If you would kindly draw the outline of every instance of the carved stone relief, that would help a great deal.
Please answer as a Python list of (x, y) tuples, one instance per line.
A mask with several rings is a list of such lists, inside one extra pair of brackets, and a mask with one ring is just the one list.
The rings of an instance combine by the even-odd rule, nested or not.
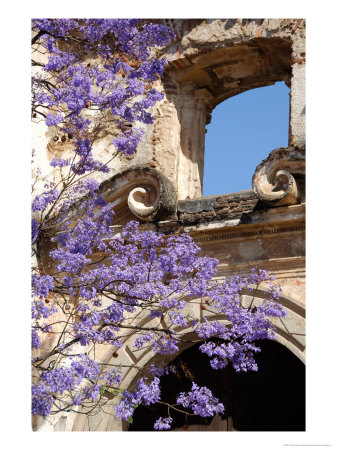
[(298, 177), (304, 177), (305, 173), (305, 149), (291, 148), (280, 148), (271, 152), (268, 157), (257, 167), (252, 180), (252, 185), (255, 192), (260, 199), (266, 204), (270, 206), (293, 205), (300, 203), (304, 195), (303, 189), (304, 185), (298, 181)]
[(176, 213), (176, 192), (171, 182), (163, 175), (151, 168), (145, 168), (130, 169), (114, 177), (102, 185), (102, 197), (114, 206), (116, 213), (116, 220), (126, 215), (128, 220), (132, 219), (138, 219), (145, 222), (157, 220), (162, 220), (166, 218), (174, 218)]

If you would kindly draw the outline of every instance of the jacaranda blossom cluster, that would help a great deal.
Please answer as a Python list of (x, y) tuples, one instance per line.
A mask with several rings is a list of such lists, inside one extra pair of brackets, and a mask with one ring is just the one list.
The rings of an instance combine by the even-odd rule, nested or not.
[[(140, 378), (134, 391), (121, 390), (123, 374), (117, 360), (114, 367), (95, 361), (95, 353), (100, 345), (110, 345), (117, 349), (122, 347), (124, 339), (135, 332), (135, 324), (127, 318), (141, 310), (156, 322), (150, 327), (138, 325), (134, 348), (151, 347), (154, 354), (175, 356), (178, 352), (186, 328), (193, 329), (200, 339), (200, 350), (208, 355), (213, 369), (220, 369), (230, 362), (237, 371), (257, 370), (253, 354), (259, 350), (257, 343), (258, 339), (273, 338), (273, 329), (269, 316), (284, 316), (285, 312), (277, 301), (279, 293), (272, 284), (265, 301), (254, 309), (241, 306), (240, 292), (267, 280), (269, 275), (263, 271), (253, 271), (251, 277), (218, 282), (212, 280), (216, 272), (217, 261), (211, 258), (198, 256), (199, 249), (189, 235), (173, 235), (168, 238), (156, 232), (142, 231), (136, 222), (129, 223), (118, 236), (114, 236), (108, 226), (111, 216), (95, 215), (78, 219), (77, 224), (54, 237), (58, 248), (50, 252), (52, 275), (33, 275), (33, 292), (38, 299), (33, 304), (34, 333), (32, 347), (42, 349), (33, 360), (34, 369), (43, 369), (33, 385), (34, 406), (33, 413), (45, 416), (61, 409), (73, 410), (74, 406), (93, 407), (90, 402), (105, 403), (109, 392), (122, 398), (115, 411), (119, 419), (130, 420), (136, 407), (141, 404), (148, 405), (160, 402), (160, 378), (167, 370), (155, 366), (149, 367), (148, 379)], [(190, 392), (182, 393), (177, 399), (177, 404), (203, 417), (223, 412), (224, 408), (207, 388), (192, 384)], [(227, 326), (217, 320), (201, 322), (187, 313), (185, 308), (186, 302), (199, 304), (207, 301), (207, 310), (216, 315), (223, 313), (230, 322)], [(170, 423), (169, 417), (156, 423), (155, 429), (167, 429)], [(48, 340), (55, 332), (55, 341), (50, 349), (44, 348), (42, 342)], [(104, 256), (97, 257), (94, 249), (104, 248)], [(218, 337), (218, 344), (207, 340)], [(59, 317), (63, 317), (61, 329)]]
[[(154, 88), (154, 82), (162, 75), (166, 61), (155, 57), (150, 53), (156, 48), (166, 45), (173, 33), (161, 25), (133, 19), (37, 19), (32, 21), (34, 34), (33, 41), (33, 66), (42, 70), (34, 71), (32, 79), (32, 116), (34, 121), (44, 120), (47, 126), (55, 128), (55, 139), (73, 139), (77, 163), (72, 165), (72, 170), (79, 175), (92, 170), (105, 171), (106, 167), (102, 162), (95, 160), (92, 153), (93, 137), (104, 121), (107, 127), (112, 118), (119, 131), (119, 135), (113, 139), (112, 143), (118, 151), (126, 155), (133, 155), (143, 135), (143, 130), (131, 126), (136, 122), (148, 124), (153, 122), (150, 109), (164, 96)], [(43, 52), (47, 57), (47, 62), (41, 63), (39, 56)], [(58, 165), (67, 165), (66, 160), (62, 162), (58, 160)]]
[[(179, 353), (187, 330), (195, 333), (200, 342), (200, 351), (209, 356), (211, 366), (215, 371), (231, 363), (237, 371), (257, 370), (254, 354), (259, 351), (258, 340), (275, 338), (271, 317), (284, 317), (285, 311), (278, 302), (280, 292), (267, 271), (253, 270), (249, 276), (215, 281), (218, 261), (212, 258), (199, 256), (199, 248), (188, 234), (166, 236), (154, 231), (144, 230), (137, 222), (129, 222), (117, 235), (111, 226), (114, 215), (113, 209), (101, 196), (99, 183), (89, 176), (95, 171), (109, 171), (107, 165), (94, 159), (92, 151), (93, 139), (98, 125), (86, 113), (89, 109), (101, 115), (100, 127), (105, 118), (113, 119), (119, 131), (113, 142), (117, 151), (129, 155), (133, 154), (143, 133), (133, 127), (134, 122), (152, 123), (150, 108), (163, 97), (152, 87), (163, 72), (165, 61), (153, 57), (153, 50), (168, 43), (171, 33), (159, 24), (136, 20), (80, 19), (33, 19), (33, 51), (45, 51), (48, 56), (40, 71), (33, 76), (33, 120), (43, 119), (49, 127), (55, 127), (56, 139), (66, 136), (73, 144), (73, 157), (51, 159), (50, 167), (55, 171), (63, 171), (59, 183), (52, 177), (44, 180), (44, 191), (33, 197), (32, 245), (34, 260), (32, 283), (32, 363), (33, 369), (32, 414), (47, 417), (62, 411), (95, 414), (112, 400), (117, 401), (115, 411), (118, 419), (131, 421), (134, 410), (141, 404), (147, 406), (162, 402), (160, 377), (175, 369), (165, 364), (140, 368), (135, 364), (119, 363), (119, 355), (126, 340), (133, 335), (135, 349), (150, 349), (154, 355), (164, 355), (168, 361)], [(223, 413), (224, 407), (208, 388), (192, 383), (190, 391), (178, 394), (175, 405), (167, 405), (167, 417), (159, 417), (154, 424), (154, 430), (168, 430), (172, 425), (169, 408), (206, 417)], [(241, 292), (255, 289), (260, 283), (269, 284), (265, 299), (256, 306), (242, 306)], [(124, 390), (123, 379), (130, 368), (140, 369), (138, 381), (133, 389)], [(186, 305), (207, 308), (209, 321), (194, 317)], [(102, 361), (98, 355), (111, 349), (111, 359)], [(210, 319), (219, 315), (227, 320), (223, 321)], [(140, 314), (144, 320), (137, 322), (134, 317)]]

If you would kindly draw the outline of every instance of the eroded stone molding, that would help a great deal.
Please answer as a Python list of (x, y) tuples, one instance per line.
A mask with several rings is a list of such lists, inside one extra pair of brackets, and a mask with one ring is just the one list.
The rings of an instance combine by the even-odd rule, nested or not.
[(134, 169), (130, 169), (114, 177), (106, 182), (102, 186), (102, 196), (105, 200), (113, 205), (117, 211), (117, 216), (126, 215), (128, 219), (132, 218), (126, 209), (130, 211), (135, 218), (145, 221), (162, 220), (168, 218), (174, 218), (176, 214), (177, 196), (174, 188), (171, 182), (163, 175), (152, 168), (144, 167)]
[(298, 176), (303, 177), (305, 174), (305, 150), (293, 147), (287, 148), (279, 148), (271, 152), (268, 157), (257, 167), (252, 180), (252, 186), (259, 199), (269, 206), (295, 205), (301, 202), (301, 197), (303, 194), (302, 189), (297, 179)]
[[(286, 317), (281, 319), (277, 318), (272, 318), (276, 334), (276, 340), (283, 344), (303, 362), (305, 362), (305, 309), (304, 305), (291, 295), (282, 293), (279, 302), (284, 306), (287, 311)], [(112, 361), (114, 351), (118, 351), (119, 357), (119, 361), (127, 366), (134, 363), (138, 367), (126, 367), (124, 376), (123, 387), (128, 388), (132, 387), (139, 374), (139, 368), (149, 367), (151, 363), (165, 362), (167, 365), (171, 360), (173, 355), (156, 355), (148, 348), (137, 349), (134, 344), (137, 335), (134, 333), (126, 337), (121, 348), (109, 349), (106, 354), (102, 359), (103, 363), (108, 363)], [(200, 299), (195, 299), (186, 303), (184, 311), (185, 315), (195, 320), (203, 322), (207, 319), (210, 322), (217, 320), (224, 324), (229, 323), (224, 314), (216, 313), (210, 308), (202, 309)], [(253, 295), (248, 291), (244, 292), (241, 298), (242, 303), (244, 307), (251, 306), (259, 306), (265, 298), (269, 297), (267, 290), (267, 286), (261, 286), (255, 290)], [(201, 340), (194, 333), (193, 326), (185, 329), (181, 337), (184, 341), (181, 346), (180, 352)], [(140, 323), (144, 326), (149, 327), (157, 327), (160, 322), (158, 318), (152, 318), (144, 315), (143, 311), (140, 311), (138, 316), (132, 318), (133, 323)], [(180, 332), (183, 329), (177, 325), (173, 329)]]
[(298, 232), (305, 231), (305, 224), (300, 224), (296, 226), (281, 227), (273, 228), (269, 228), (265, 227), (259, 230), (234, 232), (230, 233), (225, 233), (204, 237), (197, 237), (193, 239), (197, 242), (233, 239), (242, 238), (259, 236), (267, 234), (273, 234), (294, 232)]

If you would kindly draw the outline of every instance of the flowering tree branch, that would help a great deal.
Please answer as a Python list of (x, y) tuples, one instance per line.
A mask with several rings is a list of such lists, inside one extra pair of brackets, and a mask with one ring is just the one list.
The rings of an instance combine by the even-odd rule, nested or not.
[[(32, 81), (32, 121), (44, 120), (56, 139), (73, 143), (71, 157), (51, 159), (51, 177), (45, 176), (36, 168), (33, 186), (32, 217), (32, 243), (35, 259), (32, 278), (32, 339), (33, 357), (32, 414), (47, 417), (65, 410), (93, 415), (105, 407), (110, 399), (121, 397), (115, 411), (119, 419), (130, 420), (136, 406), (160, 402), (160, 377), (172, 368), (164, 367), (138, 368), (142, 375), (133, 391), (122, 389), (125, 364), (118, 364), (118, 352), (127, 338), (135, 335), (135, 349), (150, 347), (154, 355), (167, 355), (172, 358), (180, 351), (179, 344), (186, 341), (186, 329), (194, 332), (193, 341), (200, 341), (200, 351), (208, 355), (213, 369), (218, 370), (231, 363), (236, 370), (257, 370), (253, 354), (259, 351), (256, 340), (276, 337), (269, 317), (283, 317), (285, 312), (278, 302), (280, 290), (272, 284), (264, 301), (258, 307), (242, 307), (241, 293), (271, 279), (266, 271), (253, 271), (248, 278), (236, 277), (226, 281), (214, 281), (218, 263), (215, 259), (199, 256), (199, 249), (189, 235), (173, 235), (168, 237), (152, 231), (143, 231), (135, 221), (127, 224), (119, 235), (115, 235), (111, 226), (114, 215), (112, 207), (100, 196), (100, 184), (91, 176), (97, 172), (109, 172), (108, 163), (94, 159), (93, 147), (100, 130), (113, 124), (115, 137), (111, 140), (117, 154), (133, 155), (142, 137), (142, 130), (134, 127), (135, 123), (152, 123), (151, 109), (163, 96), (152, 86), (164, 71), (165, 61), (154, 56), (158, 48), (168, 43), (170, 32), (160, 25), (136, 20), (80, 19), (37, 19), (32, 22), (34, 35), (32, 41), (35, 68)], [(224, 408), (208, 389), (193, 383), (189, 392), (181, 393), (171, 408), (204, 417), (223, 412)], [(210, 314), (222, 314), (228, 324), (215, 320), (201, 322), (186, 311), (185, 305), (198, 302)], [(102, 363), (96, 356), (96, 350), (113, 346), (116, 364)], [(173, 420), (169, 417), (157, 419), (154, 428), (158, 430), (169, 429)], [(136, 320), (141, 312), (153, 324), (143, 326)], [(40, 180), (45, 187), (35, 195)], [(217, 344), (209, 339), (218, 338)]]

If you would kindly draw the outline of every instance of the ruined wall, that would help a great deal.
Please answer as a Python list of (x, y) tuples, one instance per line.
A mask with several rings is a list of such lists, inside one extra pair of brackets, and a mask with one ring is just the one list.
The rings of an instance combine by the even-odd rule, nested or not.
[(305, 20), (277, 19), (209, 19), (200, 21), (169, 20), (165, 22), (177, 33), (177, 39), (163, 52), (169, 63), (163, 82), (166, 99), (158, 109), (156, 125), (156, 130), (161, 130), (160, 136), (153, 143), (155, 162), (160, 170), (173, 181), (178, 193), (178, 199), (195, 198), (201, 196), (202, 189), (205, 125), (210, 121), (212, 109), (224, 100), (250, 89), (270, 85), (283, 80), (291, 90), (290, 109), (289, 146), (305, 148)]
[[(275, 321), (278, 341), (292, 351), (301, 361), (305, 360), (305, 135), (305, 24), (303, 19), (225, 19), (189, 20), (171, 19), (162, 21), (176, 31), (176, 37), (163, 52), (168, 61), (165, 74), (158, 83), (165, 95), (164, 100), (156, 107), (154, 124), (147, 127), (146, 135), (133, 160), (120, 158), (113, 163), (111, 174), (100, 176), (104, 198), (114, 204), (116, 211), (115, 228), (117, 232), (126, 221), (135, 218), (142, 221), (143, 227), (168, 233), (188, 232), (193, 236), (205, 255), (214, 256), (220, 260), (218, 277), (224, 278), (237, 273), (246, 274), (254, 266), (274, 272), (283, 292), (281, 301), (288, 311), (287, 319)], [(211, 118), (212, 109), (221, 102), (248, 89), (270, 85), (283, 80), (291, 89), (290, 104), (289, 148), (270, 149), (271, 155), (256, 168), (252, 167), (253, 182), (251, 190), (202, 198), (202, 187), (205, 129)], [(108, 414), (89, 418), (76, 414), (66, 414), (55, 417), (51, 423), (40, 421), (37, 427), (41, 430), (66, 431), (82, 430), (99, 431), (121, 430), (126, 427), (114, 418), (112, 399)], [(50, 159), (68, 143), (51, 144), (52, 135), (39, 123), (35, 137), (42, 161)], [(134, 350), (131, 337), (120, 350), (117, 362), (137, 363), (144, 366), (155, 361), (152, 352)], [(96, 152), (103, 157), (111, 151), (111, 140), (107, 133), (96, 145)], [(130, 387), (136, 382), (138, 371), (131, 369), (126, 375), (123, 387)], [(193, 309), (192, 313), (200, 319), (211, 316), (197, 305), (187, 306)], [(100, 357), (102, 361), (109, 362), (115, 349), (107, 347)], [(263, 295), (263, 285), (254, 301), (259, 302)], [(247, 292), (242, 301), (250, 302), (251, 298)], [(145, 318), (134, 317), (135, 323)]]
[[(163, 79), (156, 81), (156, 88), (164, 92), (165, 98), (154, 110), (155, 124), (146, 126), (137, 122), (137, 126), (145, 129), (146, 133), (135, 156), (131, 159), (120, 155), (109, 164), (111, 170), (110, 174), (97, 174), (98, 179), (102, 182), (132, 167), (146, 166), (154, 168), (167, 177), (173, 184), (180, 200), (197, 198), (202, 195), (203, 164), (204, 158), (205, 126), (211, 119), (211, 112), (214, 107), (226, 99), (250, 89), (274, 84), (278, 81), (284, 81), (291, 89), (290, 112), (289, 146), (305, 148), (305, 24), (303, 19), (218, 19), (196, 20), (172, 19), (160, 21), (175, 31), (176, 37), (168, 47), (162, 51), (162, 55), (169, 61)], [(33, 125), (33, 146), (36, 150), (40, 166), (47, 172), (50, 160), (71, 151), (71, 142), (68, 138), (63, 142), (54, 138), (53, 127), (48, 128), (40, 122)], [(107, 161), (113, 152), (112, 142), (114, 131), (112, 125), (104, 130), (95, 142), (94, 154), (103, 161)]]

